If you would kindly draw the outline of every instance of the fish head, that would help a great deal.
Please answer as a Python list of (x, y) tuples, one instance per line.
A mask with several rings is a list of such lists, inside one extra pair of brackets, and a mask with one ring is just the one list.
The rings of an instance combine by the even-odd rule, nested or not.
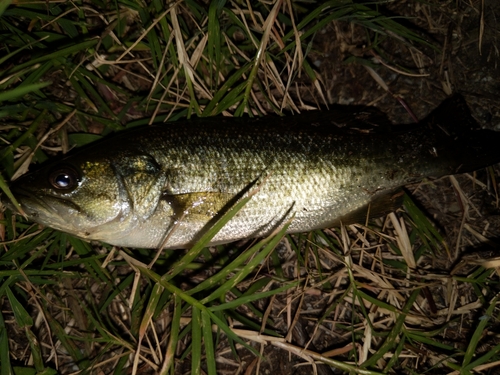
[[(22, 177), (13, 182), (11, 190), (28, 218), (36, 222), (88, 240), (99, 240), (107, 243), (127, 246), (130, 241), (129, 237), (155, 213), (161, 199), (167, 175), (152, 156), (136, 150), (122, 152), (112, 148), (91, 148), (82, 152), (76, 153)], [(168, 206), (162, 210), (166, 218), (173, 214), (173, 210)]]
[[(125, 238), (148, 219), (155, 211), (162, 196), (166, 175), (157, 161), (150, 155), (140, 150), (123, 147), (123, 143), (117, 143), (116, 147), (93, 147), (73, 153), (58, 161), (45, 166), (16, 180), (11, 184), (10, 189), (29, 219), (36, 222), (88, 240), (98, 240), (112, 244), (123, 244)], [(169, 217), (169, 212), (165, 212), (165, 216)]]
[[(145, 171), (147, 162), (144, 158), (121, 156), (105, 157), (97, 153), (93, 156), (88, 154), (69, 157), (26, 175), (13, 182), (11, 190), (29, 219), (44, 225), (87, 239), (99, 240), (110, 243), (115, 243), (122, 236), (137, 225), (137, 221), (152, 212), (157, 202), (156, 196), (161, 195), (151, 189), (158, 187), (158, 178)], [(141, 203), (153, 205), (153, 207), (133, 207)]]

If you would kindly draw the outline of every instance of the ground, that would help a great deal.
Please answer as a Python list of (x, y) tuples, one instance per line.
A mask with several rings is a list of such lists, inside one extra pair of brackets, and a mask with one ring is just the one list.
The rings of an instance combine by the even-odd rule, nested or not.
[[(53, 369), (62, 374), (167, 373), (163, 366), (172, 366), (170, 373), (210, 373), (231, 374), (282, 374), (399, 373), (499, 373), (500, 351), (498, 296), (498, 250), (500, 216), (497, 191), (498, 165), (469, 174), (443, 178), (406, 187), (409, 198), (398, 212), (369, 222), (296, 236), (287, 236), (272, 250), (264, 245), (248, 259), (264, 256), (249, 269), (242, 262), (213, 286), (193, 294), (198, 302), (225, 286), (229, 288), (209, 302), (198, 304), (188, 299), (193, 288), (214, 277), (240, 254), (252, 252), (251, 241), (204, 250), (186, 266), (182, 258), (187, 252), (165, 252), (149, 272), (144, 266), (155, 256), (151, 251), (118, 249), (98, 243), (88, 244), (21, 221), (13, 222), (8, 211), (2, 224), (7, 237), (1, 259), (4, 270), (1, 299), (0, 343), (13, 366), (42, 373)], [(249, 95), (254, 106), (213, 104), (216, 113), (276, 112), (284, 102), (284, 114), (337, 104), (374, 106), (386, 114), (394, 124), (408, 124), (425, 117), (453, 92), (464, 96), (479, 126), (500, 131), (499, 4), (496, 0), (434, 1), (395, 1), (369, 7), (364, 14), (369, 20), (369, 11), (377, 11), (407, 27), (413, 34), (381, 28), (379, 33), (367, 29), (361, 18), (334, 20), (317, 29), (303, 50), (314, 74), (290, 69), (292, 57), (284, 57), (271, 47)], [(168, 26), (174, 32), (178, 27), (185, 35), (185, 46), (176, 44), (177, 38), (159, 38), (160, 52), (172, 48), (178, 58), (185, 52), (195, 69), (192, 86), (175, 92), (175, 85), (186, 81), (190, 73), (181, 67), (174, 73), (185, 77), (166, 84), (159, 75), (175, 72), (175, 61), (163, 60), (152, 38), (139, 44), (128, 64), (112, 64), (91, 76), (94, 92), (76, 67), (56, 66), (43, 76), (53, 81), (45, 94), (60, 106), (47, 110), (53, 117), (42, 122), (36, 133), (38, 141), (65, 118), (69, 120), (62, 133), (53, 132), (42, 145), (47, 156), (84, 142), (81, 133), (106, 134), (124, 125), (178, 113), (196, 98), (202, 107), (210, 106), (203, 84), (210, 86), (210, 61), (216, 57), (202, 53), (203, 32), (190, 38), (189, 30), (206, 30), (188, 5), (178, 11), (180, 22), (170, 15)], [(107, 48), (92, 57), (119, 59), (108, 36), (116, 31), (113, 42), (126, 35), (141, 35), (151, 22), (147, 15), (119, 3), (125, 24), (121, 34), (112, 27), (109, 3), (99, 17), (91, 18), (103, 3), (81, 3), (82, 19), (95, 24), (93, 31)], [(223, 29), (238, 53), (254, 48), (240, 29)], [(264, 41), (266, 34), (258, 12), (244, 19)], [(26, 52), (1, 69), (7, 73), (38, 55)], [(22, 167), (34, 143), (18, 145), (13, 154)], [(12, 116), (6, 118), (22, 130), (35, 121), (28, 114), (27, 119)], [(269, 38), (290, 26), (279, 16)], [(307, 17), (308, 8), (296, 2), (297, 21)], [(11, 246), (10, 239), (21, 245), (24, 234), (33, 239), (28, 246)], [(78, 65), (92, 72), (91, 63), (99, 60), (85, 59)], [(165, 30), (157, 9), (154, 30)], [(287, 102), (283, 93), (289, 78), (293, 78)], [(229, 301), (240, 301), (239, 306), (216, 310)], [(287, 62), (273, 70), (270, 57)], [(231, 72), (228, 61), (220, 65), (220, 74)], [(4, 121), (2, 132), (9, 139), (10, 124)], [(229, 336), (219, 321), (243, 340)], [(16, 304), (17, 299), (31, 318), (31, 323)], [(14, 161), (3, 164), (9, 177)], [(237, 62), (249, 74), (253, 66)], [(235, 12), (241, 4), (226, 4)], [(166, 91), (154, 91), (158, 81)], [(14, 3), (10, 9), (22, 9), (22, 4)], [(271, 291), (289, 286), (277, 295)], [(177, 267), (184, 272), (173, 276)]]

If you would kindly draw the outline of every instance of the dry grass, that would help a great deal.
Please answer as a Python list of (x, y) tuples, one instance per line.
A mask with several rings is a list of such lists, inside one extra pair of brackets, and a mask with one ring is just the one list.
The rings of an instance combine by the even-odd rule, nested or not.
[[(341, 373), (469, 374), (477, 372), (495, 373), (500, 362), (498, 328), (498, 258), (494, 251), (498, 236), (496, 170), (491, 173), (456, 177), (409, 187), (413, 200), (406, 198), (405, 209), (368, 223), (282, 238), (282, 233), (256, 243), (235, 244), (207, 249), (201, 243), (189, 252), (165, 251), (151, 267), (155, 251), (119, 249), (103, 244), (89, 244), (49, 229), (42, 229), (6, 211), (1, 222), (3, 249), (0, 253), (0, 374), (162, 374)], [(486, 105), (473, 108), (479, 120), (488, 110), (494, 114), (493, 94), (497, 93), (485, 74), (472, 77), (476, 89), (467, 91), (466, 69), (474, 72), (471, 49), (488, 58), (485, 67), (495, 60), (496, 27), (487, 11), (499, 9), (486, 1), (419, 3), (394, 2), (381, 9), (383, 14), (410, 16), (410, 20), (380, 16), (376, 5), (366, 6), (347, 1), (312, 4), (285, 0), (273, 2), (211, 2), (207, 5), (191, 1), (137, 3), (129, 2), (18, 2), (0, 4), (0, 28), (4, 47), (0, 47), (0, 136), (5, 148), (0, 153), (3, 169), (0, 187), (8, 193), (6, 179), (24, 172), (32, 162), (42, 162), (51, 156), (123, 128), (194, 116), (246, 115), (303, 111), (335, 102), (377, 104), (400, 122), (412, 120), (396, 99), (402, 97), (420, 119), (450, 92), (462, 89), (473, 104), (479, 100)], [(409, 23), (421, 27), (414, 32), (402, 26)], [(470, 26), (478, 19), (477, 34)]]

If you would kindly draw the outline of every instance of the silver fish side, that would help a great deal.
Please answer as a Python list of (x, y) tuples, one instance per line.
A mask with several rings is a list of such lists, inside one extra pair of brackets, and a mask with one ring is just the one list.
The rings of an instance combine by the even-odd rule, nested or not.
[(121, 246), (154, 248), (160, 246), (168, 235), (167, 248), (189, 247), (200, 237), (211, 223), (252, 186), (259, 189), (249, 202), (213, 239), (213, 244), (266, 235), (293, 216), (288, 232), (302, 232), (363, 219), (364, 211), (370, 204), (376, 207), (371, 214), (379, 214), (398, 188), (428, 177), (434, 178), (473, 170), (500, 161), (500, 134), (478, 128), (461, 97), (453, 97), (418, 126), (364, 131), (358, 128), (372, 127), (374, 121), (384, 121), (363, 112), (347, 108), (324, 112), (310, 112), (295, 116), (251, 119), (211, 118), (133, 129), (69, 155), (17, 180), (11, 188), (30, 219), (86, 239), (98, 240)]

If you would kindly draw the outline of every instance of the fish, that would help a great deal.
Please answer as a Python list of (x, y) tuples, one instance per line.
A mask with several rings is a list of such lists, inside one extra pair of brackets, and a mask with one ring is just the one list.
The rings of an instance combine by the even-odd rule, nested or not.
[(266, 236), (289, 221), (287, 233), (305, 232), (347, 223), (364, 222), (367, 214), (380, 215), (394, 209), (400, 204), (400, 188), (423, 180), (472, 171), (500, 162), (500, 132), (480, 128), (472, 116), (463, 97), (456, 95), (446, 100), (424, 120), (414, 125), (392, 125), (383, 114), (366, 107), (340, 106), (324, 111), (311, 111), (296, 115), (246, 118), (218, 117), (179, 121), (150, 126), (132, 128), (67, 154), (14, 181), (11, 185), (11, 191), (30, 220), (84, 239), (101, 241), (113, 245), (134, 248), (189, 248), (226, 212), (239, 200), (246, 196), (252, 197), (211, 240), (210, 245)]

